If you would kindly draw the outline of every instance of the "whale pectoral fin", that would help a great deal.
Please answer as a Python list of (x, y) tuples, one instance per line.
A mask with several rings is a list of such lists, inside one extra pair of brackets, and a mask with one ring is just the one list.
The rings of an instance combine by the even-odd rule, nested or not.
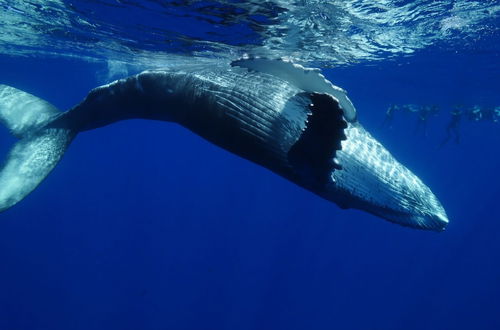
[(307, 119), (306, 127), (298, 140), (290, 149), (288, 153), (288, 159), (295, 172), (300, 178), (304, 185), (318, 191), (323, 190), (327, 184), (332, 183), (332, 174), (334, 170), (340, 170), (342, 165), (337, 162), (336, 155), (336, 151), (341, 149), (341, 141), (346, 139), (344, 129), (348, 126), (343, 117), (343, 113), (339, 106), (338, 101), (329, 95), (325, 94), (312, 93), (310, 97), (312, 103), (309, 105), (310, 113)]
[(291, 83), (301, 89), (307, 92), (322, 93), (328, 94), (333, 96), (338, 100), (346, 119), (351, 122), (355, 122), (357, 117), (355, 107), (347, 96), (346, 91), (339, 87), (334, 85), (323, 76), (319, 69), (306, 68), (300, 65), (287, 60), (279, 59), (273, 60), (262, 58), (237, 59), (230, 64), (234, 67), (240, 67), (255, 71), (266, 73), (279, 77)]
[(21, 200), (38, 186), (59, 161), (74, 136), (73, 132), (67, 128), (49, 128), (46, 124), (51, 122), (52, 118), (57, 117), (58, 110), (47, 102), (32, 95), (8, 86), (0, 85), (0, 122), (4, 123), (11, 132), (20, 139), (10, 151), (3, 166), (0, 170), (0, 211), (6, 210)]

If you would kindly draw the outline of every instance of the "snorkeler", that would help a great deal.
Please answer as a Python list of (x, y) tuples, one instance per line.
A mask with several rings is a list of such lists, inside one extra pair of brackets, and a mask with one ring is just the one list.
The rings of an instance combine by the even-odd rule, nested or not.
[(460, 125), (463, 113), (464, 113), (464, 106), (462, 105), (456, 105), (454, 107), (450, 113), (451, 117), (450, 121), (447, 126), (446, 131), (447, 135), (445, 139), (443, 141), (440, 146), (441, 147), (447, 143), (452, 137), (454, 134), (454, 140), (456, 144), (460, 144)]
[(422, 130), (424, 135), (427, 135), (427, 122), (429, 118), (433, 115), (436, 115), (439, 111), (439, 107), (435, 105), (428, 105), (420, 107), (420, 108), (417, 113), (418, 113), (418, 120), (416, 125), (415, 132), (416, 133)]
[(386, 113), (385, 118), (382, 124), (382, 127), (385, 127), (387, 124), (390, 128), (394, 118), (394, 114), (396, 110), (400, 110), (400, 106), (393, 104), (391, 104), (387, 110)]
[(408, 104), (400, 106), (401, 110), (412, 113), (417, 113), (419, 112), (421, 107), (419, 105), (413, 104)]
[(498, 106), (496, 107), (486, 107), (482, 109), (482, 120), (491, 122), (495, 123), (499, 121), (500, 121), (500, 107)]
[(381, 126), (391, 126), (396, 111), (405, 112), (412, 114), (416, 114), (418, 117), (415, 129), (415, 133), (423, 129), (424, 135), (426, 135), (427, 126), (427, 122), (430, 117), (437, 114), (439, 110), (439, 107), (435, 105), (430, 105), (422, 106), (415, 104), (409, 104), (399, 105), (391, 104), (387, 110), (385, 118)]
[(483, 112), (480, 106), (476, 105), (475, 105), (468, 109), (467, 110), (467, 116), (470, 121), (474, 121), (477, 122), (482, 120), (483, 118)]

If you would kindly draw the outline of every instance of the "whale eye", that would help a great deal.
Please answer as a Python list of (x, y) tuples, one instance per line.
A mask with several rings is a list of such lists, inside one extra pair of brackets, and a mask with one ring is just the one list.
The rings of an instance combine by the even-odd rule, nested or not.
[(347, 128), (347, 123), (343, 116), (343, 112), (337, 100), (328, 94), (309, 93), (310, 102), (309, 111), (305, 128), (299, 138), (293, 145), (288, 152), (288, 160), (293, 169), (304, 185), (312, 189), (321, 190), (325, 188), (328, 183), (333, 183), (331, 175), (333, 171), (342, 169), (341, 165), (335, 157), (337, 150), (342, 150), (341, 141), (347, 139), (343, 129)]

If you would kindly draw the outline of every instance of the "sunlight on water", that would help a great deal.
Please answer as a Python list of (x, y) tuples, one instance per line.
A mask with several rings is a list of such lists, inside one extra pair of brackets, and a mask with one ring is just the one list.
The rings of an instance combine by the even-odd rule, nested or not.
[(467, 47), (467, 40), (475, 41), (500, 33), (495, 21), (499, 17), (500, 7), (497, 1), (471, 1), (467, 0), (445, 1), (420, 0), (416, 1), (384, 0), (374, 2), (369, 0), (337, 1), (308, 0), (298, 1), (220, 1), (204, 2), (188, 0), (166, 1), (119, 1), (113, 0), (87, 1), (37, 0), (0, 0), (1, 19), (0, 52), (5, 55), (28, 56), (42, 55), (71, 56), (96, 60), (111, 60), (115, 69), (119, 67), (116, 61), (137, 65), (158, 66), (172, 61), (172, 54), (232, 59), (245, 53), (275, 57), (287, 56), (298, 62), (311, 62), (324, 66), (347, 65), (364, 61), (373, 61), (411, 53), (432, 45), (448, 48)]

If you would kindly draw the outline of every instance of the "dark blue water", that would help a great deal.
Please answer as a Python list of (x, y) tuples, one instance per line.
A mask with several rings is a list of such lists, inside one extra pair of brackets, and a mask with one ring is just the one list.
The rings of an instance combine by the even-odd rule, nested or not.
[[(16, 206), (0, 215), (0, 330), (63, 329), (391, 329), (500, 329), (500, 203), (500, 123), (462, 120), (460, 144), (450, 141), (441, 147), (454, 104), (499, 106), (499, 51), (476, 46), (458, 53), (448, 49), (429, 47), (407, 56), (325, 70), (329, 80), (346, 89), (358, 110), (361, 123), (399, 159), (427, 183), (443, 203), (451, 222), (445, 232), (437, 233), (404, 228), (359, 211), (342, 210), (266, 170), (214, 146), (177, 125), (150, 121), (127, 121), (79, 135), (57, 167), (37, 190)], [(108, 64), (75, 58), (39, 56), (23, 57), (1, 54), (0, 59), (0, 82), (28, 91), (65, 110), (77, 103), (94, 87), (103, 83)], [(398, 113), (390, 126), (382, 125), (389, 104), (438, 104), (441, 112), (428, 120), (426, 131), (416, 131), (417, 116)], [(14, 139), (0, 130), (0, 151), (5, 155)], [(500, 40), (493, 35), (487, 42), (496, 45)]]

